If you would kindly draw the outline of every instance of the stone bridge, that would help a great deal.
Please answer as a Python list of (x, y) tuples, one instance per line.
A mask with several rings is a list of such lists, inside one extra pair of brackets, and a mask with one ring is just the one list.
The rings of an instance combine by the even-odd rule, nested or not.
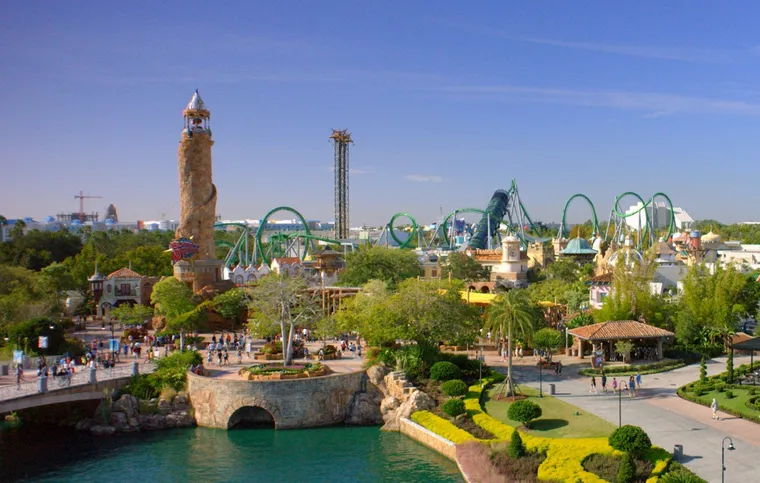
[(92, 370), (84, 368), (71, 376), (37, 377), (35, 382), (29, 382), (19, 385), (11, 385), (0, 387), (0, 414), (36, 407), (54, 404), (79, 401), (103, 399), (106, 395), (122, 388), (127, 385), (132, 376), (141, 372), (145, 373), (152, 372), (154, 366), (148, 365), (139, 369), (137, 361), (127, 365), (110, 369), (104, 369)]
[(212, 378), (188, 373), (188, 390), (198, 426), (229, 429), (241, 423), (262, 424), (273, 424), (276, 429), (306, 428), (344, 423), (349, 416), (355, 395), (366, 391), (367, 375), (362, 371), (302, 379), (257, 381)]

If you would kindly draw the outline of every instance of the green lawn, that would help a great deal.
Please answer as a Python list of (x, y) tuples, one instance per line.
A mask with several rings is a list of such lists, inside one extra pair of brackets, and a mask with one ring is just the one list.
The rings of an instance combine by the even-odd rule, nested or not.
[[(531, 427), (527, 432), (534, 435), (551, 438), (580, 438), (607, 437), (615, 430), (616, 426), (592, 414), (582, 410), (557, 398), (544, 395), (543, 399), (538, 397), (538, 391), (530, 387), (518, 386), (521, 392), (542, 408), (542, 417), (532, 422)], [(522, 424), (508, 419), (507, 413), (510, 402), (495, 401), (491, 398), (501, 385), (497, 384), (484, 395), (483, 406), (486, 413), (510, 426), (517, 427)]]
[[(726, 392), (710, 391), (696, 398), (702, 404), (710, 406), (713, 398), (717, 399), (719, 410), (727, 409), (739, 414), (746, 415), (753, 415), (755, 418), (760, 417), (760, 412), (751, 409), (745, 405), (745, 402), (753, 396), (749, 395), (747, 390), (739, 389), (732, 389), (731, 391), (735, 397), (730, 399), (726, 397)], [(760, 388), (757, 388), (759, 396), (760, 394)]]

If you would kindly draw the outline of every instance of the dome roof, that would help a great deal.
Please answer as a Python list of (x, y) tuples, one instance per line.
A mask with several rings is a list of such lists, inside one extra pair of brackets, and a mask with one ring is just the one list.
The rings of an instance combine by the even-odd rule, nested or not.
[(516, 236), (513, 234), (509, 234), (502, 239), (504, 243), (505, 242), (520, 242), (520, 239)]
[(194, 110), (198, 111), (201, 110), (207, 110), (204, 102), (200, 96), (198, 90), (196, 90), (186, 108), (186, 110)]
[(566, 248), (560, 252), (563, 255), (587, 255), (596, 254), (598, 250), (594, 250), (586, 239), (578, 237), (569, 241)]
[(705, 243), (718, 243), (722, 241), (722, 240), (721, 236), (711, 231), (701, 237), (702, 242)]

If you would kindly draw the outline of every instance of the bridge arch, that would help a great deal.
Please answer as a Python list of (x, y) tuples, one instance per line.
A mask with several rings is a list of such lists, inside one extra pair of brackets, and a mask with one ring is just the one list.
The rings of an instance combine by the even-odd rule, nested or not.
[(275, 425), (274, 416), (267, 410), (259, 406), (251, 405), (247, 405), (239, 408), (232, 413), (227, 423), (227, 429), (267, 428), (274, 429)]

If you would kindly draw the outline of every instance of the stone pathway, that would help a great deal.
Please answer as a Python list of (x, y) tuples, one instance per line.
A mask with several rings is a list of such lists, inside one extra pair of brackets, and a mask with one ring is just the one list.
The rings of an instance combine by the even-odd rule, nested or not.
[[(564, 363), (563, 375), (558, 377), (551, 372), (543, 374), (543, 390), (548, 393), (548, 384), (555, 384), (556, 396), (584, 410), (595, 414), (615, 424), (622, 414), (622, 424), (631, 424), (640, 426), (648, 433), (654, 444), (672, 452), (675, 444), (683, 445), (684, 455), (683, 464), (710, 482), (721, 481), (721, 442), (725, 436), (732, 436), (737, 451), (726, 452), (726, 481), (760, 481), (760, 469), (756, 466), (760, 459), (760, 425), (721, 412), (721, 421), (712, 421), (710, 409), (682, 399), (676, 395), (676, 387), (699, 378), (699, 363), (665, 373), (643, 376), (643, 387), (633, 399), (624, 393), (621, 399), (611, 393), (594, 395), (589, 393), (590, 378), (578, 376), (579, 360), (572, 358), (560, 357)], [(527, 364), (525, 360), (513, 366), (517, 382), (538, 388), (538, 372), (532, 361)], [(713, 375), (725, 371), (725, 357), (709, 361), (708, 374)], [(485, 359), (487, 363), (504, 369), (505, 364), (494, 355)], [(749, 357), (735, 357), (736, 365), (749, 362)]]

